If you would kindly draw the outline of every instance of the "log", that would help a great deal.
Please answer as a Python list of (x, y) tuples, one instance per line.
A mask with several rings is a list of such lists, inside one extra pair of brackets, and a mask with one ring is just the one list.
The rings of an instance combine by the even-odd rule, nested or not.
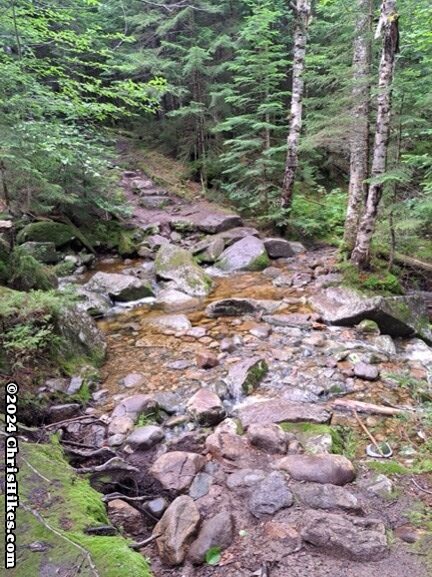
[(354, 411), (362, 413), (376, 414), (389, 417), (403, 414), (408, 409), (401, 409), (393, 407), (389, 407), (347, 399), (337, 399), (331, 403), (330, 407), (334, 410), (339, 410), (352, 412)]

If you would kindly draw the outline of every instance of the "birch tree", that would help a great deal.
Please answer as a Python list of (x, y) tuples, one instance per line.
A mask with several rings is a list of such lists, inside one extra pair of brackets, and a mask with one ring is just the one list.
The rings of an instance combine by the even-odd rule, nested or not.
[(396, 0), (383, 0), (380, 17), (376, 33), (376, 38), (382, 36), (383, 40), (381, 59), (379, 69), (379, 75), (377, 105), (377, 114), (371, 175), (365, 209), (359, 225), (355, 246), (351, 256), (351, 262), (361, 268), (367, 268), (370, 262), (371, 242), (375, 229), (379, 205), (383, 190), (383, 176), (386, 170), (387, 155), (390, 132), (392, 86), (396, 57), (399, 47), (399, 37), (397, 4)]
[(298, 149), (302, 125), (302, 121), (304, 86), (304, 76), (308, 29), (311, 18), (311, 0), (296, 0), (294, 8), (296, 22), (294, 36), (292, 80), (291, 108), (290, 113), (289, 131), (287, 139), (287, 153), (283, 183), (281, 205), (284, 209), (291, 208), (296, 171), (298, 166)]
[(350, 140), (350, 176), (348, 200), (344, 232), (344, 248), (350, 254), (354, 247), (363, 204), (367, 195), (367, 186), (366, 181), (368, 177), (370, 93), (371, 43), (372, 39), (371, 31), (373, 0), (357, 0), (358, 17), (356, 23), (353, 51), (352, 74), (353, 85), (352, 92), (352, 122)]

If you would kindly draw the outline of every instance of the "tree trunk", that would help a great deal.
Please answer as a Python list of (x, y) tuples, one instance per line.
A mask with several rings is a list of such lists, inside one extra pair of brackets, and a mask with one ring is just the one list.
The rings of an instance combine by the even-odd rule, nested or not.
[(287, 141), (288, 146), (282, 192), (281, 204), (282, 208), (290, 208), (292, 201), (294, 184), (296, 172), (298, 165), (298, 148), (302, 124), (302, 114), (304, 87), (304, 75), (308, 28), (311, 16), (311, 0), (296, 0), (295, 10), (296, 24), (294, 39), (291, 104), (289, 130)]
[(382, 0), (381, 14), (376, 36), (383, 35), (383, 46), (379, 72), (378, 99), (376, 127), (371, 175), (371, 182), (369, 186), (365, 210), (360, 222), (355, 245), (351, 258), (352, 263), (361, 268), (368, 268), (370, 261), (370, 251), (372, 238), (375, 230), (377, 215), (383, 189), (383, 183), (379, 181), (385, 172), (390, 131), (392, 82), (394, 74), (395, 60), (399, 47), (398, 14), (396, 8), (396, 0)]
[(368, 176), (369, 136), (370, 88), (371, 44), (371, 32), (373, 0), (357, 0), (358, 8), (358, 16), (355, 31), (353, 56), (352, 120), (350, 144), (350, 178), (347, 210), (345, 223), (344, 236), (345, 249), (350, 255), (354, 247), (363, 204), (367, 195), (367, 187), (366, 180)]

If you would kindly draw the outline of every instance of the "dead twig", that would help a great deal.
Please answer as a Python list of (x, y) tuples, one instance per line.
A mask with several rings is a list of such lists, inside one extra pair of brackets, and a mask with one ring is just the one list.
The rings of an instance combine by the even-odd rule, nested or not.
[(138, 550), (144, 547), (152, 542), (162, 535), (160, 534), (156, 534), (144, 540), (139, 542), (135, 542), (129, 545), (130, 548), (134, 550)]
[(411, 478), (411, 482), (413, 483), (416, 488), (423, 492), (427, 494), (432, 495), (432, 491), (429, 490), (424, 488), (418, 484), (416, 480), (413, 478)]
[(143, 502), (148, 501), (152, 499), (152, 497), (146, 496), (146, 495), (134, 497), (130, 497), (121, 493), (117, 492), (113, 492), (115, 493), (110, 493), (103, 496), (102, 500), (105, 502), (108, 502), (116, 499), (120, 499), (125, 501), (138, 502)]
[(82, 415), (80, 416), (53, 423), (46, 425), (42, 428), (47, 429), (48, 429), (61, 426), (65, 424), (82, 420), (94, 420), (99, 421), (103, 424), (105, 424), (104, 422), (99, 419), (100, 418), (93, 415)]
[(74, 469), (75, 472), (79, 474), (93, 473), (97, 473), (118, 470), (133, 472), (139, 472), (138, 468), (128, 464), (126, 461), (119, 457), (113, 457), (103, 464), (96, 466), (77, 468)]

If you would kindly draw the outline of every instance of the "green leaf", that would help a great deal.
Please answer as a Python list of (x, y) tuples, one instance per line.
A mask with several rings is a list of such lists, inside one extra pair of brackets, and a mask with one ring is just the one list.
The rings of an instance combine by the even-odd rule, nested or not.
[(221, 557), (221, 551), (220, 547), (212, 547), (206, 552), (205, 559), (206, 563), (213, 566), (217, 565), (220, 561)]

